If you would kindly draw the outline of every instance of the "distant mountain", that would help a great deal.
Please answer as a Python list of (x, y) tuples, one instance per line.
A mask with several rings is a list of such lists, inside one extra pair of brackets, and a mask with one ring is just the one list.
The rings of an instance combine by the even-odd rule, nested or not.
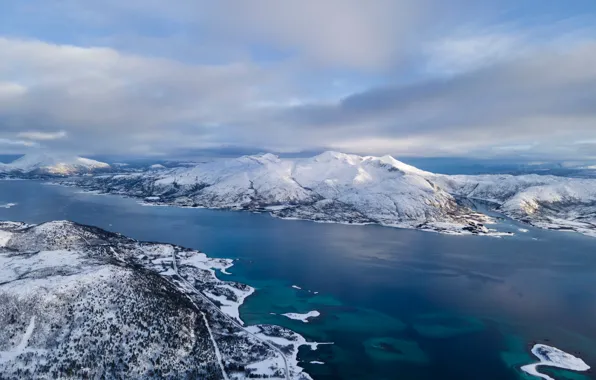
[(471, 233), (492, 234), (484, 224), (490, 222), (489, 218), (457, 203), (454, 197), (427, 178), (433, 175), (401, 162), (389, 156), (378, 157), (350, 155), (336, 152), (326, 152), (308, 159), (281, 159), (271, 154), (251, 156), (200, 163), (193, 167), (131, 174), (99, 176), (79, 180), (74, 184), (97, 190), (141, 197), (155, 203), (271, 212), (277, 217), (304, 219), (326, 222), (357, 223), (373, 223), (410, 228), (417, 228), (454, 233)]
[(575, 231), (596, 237), (596, 179), (586, 179), (532, 174), (530, 175), (490, 175), (468, 176), (433, 176), (438, 184), (456, 196), (487, 201), (495, 204), (497, 210), (515, 219), (543, 228)]
[(203, 253), (168, 244), (141, 242), (96, 228), (63, 221), (34, 225), (0, 221), (0, 371), (2, 379), (88, 378), (125, 379), (165, 378), (170, 379), (233, 379), (266, 378), (305, 380), (311, 379), (297, 364), (298, 347), (307, 343), (303, 337), (286, 329), (272, 325), (244, 327), (238, 317), (238, 306), (255, 290), (246, 285), (218, 280), (214, 272), (231, 266), (231, 260), (209, 258)]
[(323, 222), (358, 223), (375, 223), (389, 226), (424, 229), (448, 233), (497, 234), (485, 226), (493, 221), (487, 216), (473, 211), (461, 200), (466, 198), (483, 200), (493, 203), (495, 208), (509, 216), (540, 227), (571, 230), (596, 235), (596, 180), (536, 175), (480, 175), (476, 176), (436, 174), (420, 170), (388, 156), (379, 157), (350, 155), (336, 152), (326, 152), (311, 158), (301, 159), (283, 159), (271, 154), (258, 155), (200, 163), (190, 167), (117, 175), (103, 175), (75, 180), (70, 184), (109, 193), (115, 193), (144, 198), (147, 202), (184, 206), (266, 211), (277, 217), (313, 220)]
[(43, 153), (38, 152), (24, 155), (11, 163), (0, 165), (0, 172), (9, 173), (36, 175), (45, 175), (64, 176), (89, 173), (100, 171), (105, 171), (110, 169), (110, 165), (106, 163), (85, 158), (60, 154)]

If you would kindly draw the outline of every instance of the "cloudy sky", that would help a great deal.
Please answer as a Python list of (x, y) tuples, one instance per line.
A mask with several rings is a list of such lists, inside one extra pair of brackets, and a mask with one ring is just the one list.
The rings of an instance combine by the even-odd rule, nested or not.
[(331, 149), (364, 154), (392, 154), (396, 156), (461, 157), (511, 157), (549, 159), (596, 159), (596, 3), (592, 0), (450, 0), (84, 0), (3, 0), (0, 4), (0, 154), (21, 153), (34, 149), (54, 149), (86, 155), (179, 156), (204, 151), (270, 151), (286, 153)]

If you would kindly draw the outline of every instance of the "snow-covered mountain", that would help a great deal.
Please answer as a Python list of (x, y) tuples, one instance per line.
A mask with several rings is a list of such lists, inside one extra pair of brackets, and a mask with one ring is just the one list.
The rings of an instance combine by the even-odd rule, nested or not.
[(544, 228), (576, 231), (596, 237), (596, 179), (584, 179), (553, 176), (529, 175), (516, 176), (510, 175), (452, 176), (444, 176), (434, 175), (434, 180), (441, 186), (451, 193), (461, 197), (483, 200), (494, 203), (497, 210), (515, 219), (523, 221), (538, 227)]
[(101, 176), (78, 180), (75, 184), (96, 190), (142, 197), (153, 202), (183, 206), (240, 209), (259, 211), (266, 210), (279, 217), (305, 219), (328, 222), (369, 223), (461, 233), (491, 233), (484, 225), (491, 219), (458, 204), (453, 196), (436, 185), (430, 178), (432, 174), (420, 170), (389, 157), (364, 157), (333, 152), (326, 152), (312, 158), (295, 160), (281, 159), (271, 154), (251, 156), (200, 163), (193, 167), (155, 172)]
[(144, 198), (148, 202), (182, 206), (239, 209), (270, 212), (275, 216), (329, 222), (360, 223), (373, 223), (410, 228), (419, 228), (451, 233), (470, 233), (495, 234), (485, 227), (492, 219), (469, 209), (461, 199), (468, 198), (491, 202), (500, 211), (514, 218), (540, 227), (573, 230), (588, 234), (596, 234), (596, 180), (534, 175), (512, 175), (448, 176), (423, 171), (388, 156), (379, 157), (350, 155), (336, 152), (326, 152), (311, 158), (301, 159), (281, 159), (271, 154), (258, 155), (200, 163), (193, 167), (119, 175), (105, 175), (79, 179), (71, 184), (109, 193), (115, 193)]
[(105, 171), (110, 169), (110, 165), (105, 163), (85, 158), (60, 154), (55, 154), (40, 152), (36, 152), (25, 155), (9, 164), (2, 164), (0, 167), (0, 172), (20, 174), (66, 176), (70, 175), (90, 173), (100, 171)]
[(277, 326), (258, 326), (244, 327), (238, 317), (238, 305), (255, 290), (246, 285), (218, 280), (213, 270), (224, 270), (231, 266), (231, 260), (209, 258), (203, 253), (168, 244), (141, 242), (95, 228), (62, 221), (30, 226), (20, 223), (0, 222), (0, 370), (2, 379), (80, 378), (141, 379), (152, 378), (233, 379), (262, 378), (302, 380), (311, 379), (298, 365), (296, 358), (299, 346), (308, 343), (299, 335)]

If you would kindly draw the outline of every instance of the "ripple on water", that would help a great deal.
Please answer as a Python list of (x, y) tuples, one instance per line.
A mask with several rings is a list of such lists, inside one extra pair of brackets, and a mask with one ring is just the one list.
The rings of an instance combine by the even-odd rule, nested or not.
[(445, 313), (433, 313), (431, 314), (423, 314), (416, 317), (412, 326), (417, 333), (427, 338), (434, 338), (438, 339), (445, 338), (449, 338), (484, 330), (485, 327), (483, 322), (476, 318), (468, 316), (458, 316)]
[(373, 361), (400, 361), (424, 364), (429, 362), (429, 358), (419, 346), (417, 342), (409, 340), (405, 340), (388, 337), (370, 338), (364, 342), (365, 352)]

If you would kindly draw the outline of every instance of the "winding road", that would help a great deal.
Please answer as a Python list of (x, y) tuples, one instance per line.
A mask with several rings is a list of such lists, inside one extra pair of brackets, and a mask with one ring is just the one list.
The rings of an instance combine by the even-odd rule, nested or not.
[[(289, 368), (286, 356), (281, 350), (270, 342), (249, 331), (234, 319), (225, 313), (211, 300), (180, 274), (177, 262), (176, 251), (173, 248), (172, 253), (172, 266), (177, 276), (191, 289), (200, 297), (209, 304), (229, 322), (236, 327), (242, 330), (248, 334), (269, 347), (278, 353), (284, 361), (285, 373), (285, 380), (291, 380)], [(222, 357), (205, 314), (188, 294), (185, 294), (197, 310), (202, 314), (210, 335), (218, 361), (224, 380), (229, 380), (222, 361)], [(88, 246), (93, 245), (81, 234), (76, 234), (83, 239)], [(111, 246), (110, 248), (113, 254), (117, 254)]]
[[(284, 362), (285, 370), (285, 380), (291, 380), (290, 375), (289, 368), (285, 354), (277, 347), (270, 342), (249, 331), (234, 319), (225, 313), (211, 300), (207, 297), (192, 284), (185, 279), (179, 272), (175, 250), (172, 250), (173, 269), (181, 280), (183, 282), (206, 302), (213, 306), (224, 318), (236, 327), (242, 330), (259, 341), (265, 344), (275, 351), (280, 354)], [(228, 380), (227, 374), (225, 372), (219, 351), (219, 349), (213, 337), (207, 320), (205, 315), (191, 298), (189, 298), (197, 310), (202, 313), (211, 337), (212, 341), (215, 346), (216, 353), (224, 379)]]

